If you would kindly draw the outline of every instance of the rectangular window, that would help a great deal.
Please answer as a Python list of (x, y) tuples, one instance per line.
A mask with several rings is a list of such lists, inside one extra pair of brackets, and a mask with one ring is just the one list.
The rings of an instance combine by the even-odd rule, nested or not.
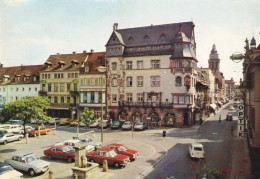
[(127, 102), (132, 102), (132, 93), (128, 93), (126, 94)]
[(67, 83), (67, 91), (68, 93), (71, 89), (71, 84), (69, 83)]
[(37, 91), (37, 87), (35, 87), (35, 91)]
[(178, 100), (178, 96), (174, 96), (174, 104), (178, 104), (179, 103)]
[(57, 79), (57, 74), (54, 74), (54, 78)]
[(67, 102), (69, 105), (70, 101), (70, 97), (67, 97)]
[(152, 69), (159, 69), (160, 67), (160, 60), (151, 60), (151, 63)]
[(184, 96), (179, 96), (179, 102), (180, 104), (184, 104)]
[(74, 73), (71, 73), (71, 78), (74, 78)]
[(61, 77), (59, 72), (58, 75), (58, 79), (62, 78)]
[(47, 74), (45, 74), (45, 79), (47, 79)]
[(127, 63), (127, 70), (131, 70), (132, 68), (132, 61), (125, 62)]
[(64, 103), (64, 97), (61, 97), (61, 103)]
[(42, 74), (42, 79), (44, 79), (44, 74)]
[(61, 83), (60, 86), (60, 92), (64, 92), (64, 83)]
[(33, 78), (34, 83), (37, 79), (37, 77), (35, 75)]
[(137, 61), (137, 69), (143, 69), (143, 61)]
[(186, 104), (190, 104), (190, 96), (185, 96), (185, 102)]
[(51, 91), (52, 84), (50, 82), (48, 85), (48, 92), (52, 92)]
[(95, 79), (93, 78), (91, 78), (90, 85), (93, 86), (95, 85)]
[(127, 77), (127, 87), (132, 87), (132, 77)]
[(112, 63), (112, 70), (116, 70), (117, 66), (117, 63)]
[(117, 96), (118, 95), (114, 94), (112, 96), (112, 101), (113, 103), (117, 103)]
[(159, 87), (160, 85), (160, 76), (152, 76), (151, 79), (151, 86), (154, 87)]
[(54, 92), (58, 92), (58, 84), (56, 83), (54, 83)]
[(62, 72), (61, 74), (61, 78), (64, 78), (64, 74)]
[(48, 79), (50, 79), (50, 74), (48, 74)]
[(70, 73), (68, 73), (68, 78), (70, 78)]
[(42, 90), (45, 91), (46, 91), (46, 85), (44, 84), (42, 84)]
[(143, 86), (143, 76), (137, 76), (137, 86), (140, 86), (138, 87)]
[(54, 99), (54, 103), (57, 103), (58, 101), (58, 99), (55, 95)]
[(137, 102), (143, 102), (143, 93), (137, 93)]
[(78, 76), (78, 73), (75, 73), (75, 78), (79, 77)]
[(51, 97), (48, 97), (49, 101), (50, 104), (51, 102)]
[(102, 78), (98, 78), (98, 85), (101, 86), (102, 84)]

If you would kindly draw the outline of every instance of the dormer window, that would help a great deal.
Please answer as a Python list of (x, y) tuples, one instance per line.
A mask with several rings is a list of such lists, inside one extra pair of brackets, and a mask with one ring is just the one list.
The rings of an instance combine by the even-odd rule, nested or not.
[(80, 63), (76, 60), (72, 60), (71, 62), (73, 67), (75, 67)]
[(4, 83), (5, 82), (9, 80), (10, 78), (10, 76), (8, 75), (4, 75), (3, 78)]
[(45, 62), (45, 67), (46, 69), (51, 68), (49, 67), (53, 64), (50, 62)]
[(21, 75), (15, 75), (15, 80), (16, 82), (20, 80)]
[(36, 82), (37, 80), (37, 76), (33, 76), (33, 81)]
[(85, 67), (85, 72), (89, 72), (90, 71), (90, 67), (88, 66)]
[(23, 79), (24, 83), (25, 81), (26, 83), (27, 79), (28, 81), (30, 76), (29, 75), (25, 75)]
[(64, 67), (65, 63), (64, 61), (59, 61), (58, 63), (60, 68)]

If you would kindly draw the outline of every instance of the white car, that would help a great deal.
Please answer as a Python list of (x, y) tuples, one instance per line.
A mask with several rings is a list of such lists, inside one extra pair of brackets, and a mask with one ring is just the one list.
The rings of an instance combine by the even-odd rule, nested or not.
[(33, 176), (36, 174), (45, 172), (49, 169), (50, 163), (43, 160), (40, 160), (35, 154), (31, 153), (23, 153), (21, 154), (17, 154), (12, 156), (14, 157), (4, 160), (4, 163), (6, 163), (12, 166), (13, 168), (27, 172), (31, 175), (29, 176)]
[[(69, 139), (71, 140), (66, 140), (66, 141), (55, 144), (54, 146), (60, 145), (71, 146), (71, 148), (75, 147), (76, 146), (84, 145), (84, 144), (81, 140), (77, 139)], [(88, 144), (85, 148), (87, 153), (88, 152), (95, 150), (95, 146), (91, 145)]]
[(132, 128), (132, 123), (130, 121), (126, 121), (126, 123), (125, 121), (121, 128), (123, 130), (131, 130)]
[(100, 122), (96, 122), (94, 123), (89, 125), (90, 128), (95, 128), (99, 126)]
[(11, 133), (19, 131), (24, 128), (23, 127), (23, 126), (19, 124), (7, 124), (9, 125), (4, 125), (3, 129), (4, 129), (9, 133)]
[(8, 164), (2, 163), (0, 163), (0, 179), (14, 179), (23, 178), (23, 174), (19, 172), (14, 169), (13, 168), (13, 167)]
[(4, 145), (8, 143), (6, 142), (10, 142), (19, 140), (20, 141), (23, 137), (23, 135), (19, 135), (7, 133), (5, 134), (0, 135), (0, 143), (3, 143)]
[(103, 147), (102, 146), (102, 142), (94, 141), (90, 138), (79, 138), (80, 141), (84, 144), (86, 144), (91, 145), (95, 147), (95, 149)]
[(197, 158), (202, 159), (200, 158), (205, 158), (205, 154), (203, 145), (199, 143), (192, 143), (189, 147), (189, 153), (191, 158)]
[(53, 118), (49, 120), (48, 123), (49, 124), (56, 124), (54, 123), (58, 124), (58, 121), (61, 119), (57, 118)]
[[(24, 126), (21, 130), (13, 132), (15, 134), (24, 134)], [(28, 132), (34, 129), (33, 128), (32, 126), (25, 126), (26, 130), (26, 132)]]

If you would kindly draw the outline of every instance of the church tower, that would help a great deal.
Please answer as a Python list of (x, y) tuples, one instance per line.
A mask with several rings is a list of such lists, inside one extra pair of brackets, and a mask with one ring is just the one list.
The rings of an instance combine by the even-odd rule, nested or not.
[(210, 56), (210, 57), (208, 61), (209, 65), (209, 67), (212, 71), (214, 73), (217, 71), (219, 71), (219, 67), (220, 61), (216, 48), (216, 47), (214, 43), (211, 51)]

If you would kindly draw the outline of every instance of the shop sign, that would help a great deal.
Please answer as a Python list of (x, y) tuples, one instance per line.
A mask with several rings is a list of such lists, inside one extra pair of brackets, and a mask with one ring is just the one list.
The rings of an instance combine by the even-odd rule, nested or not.
[(244, 106), (243, 104), (239, 104), (238, 107), (238, 124), (237, 128), (238, 130), (238, 134), (237, 132), (238, 137), (243, 138), (245, 137), (244, 129), (245, 125), (244, 112)]

